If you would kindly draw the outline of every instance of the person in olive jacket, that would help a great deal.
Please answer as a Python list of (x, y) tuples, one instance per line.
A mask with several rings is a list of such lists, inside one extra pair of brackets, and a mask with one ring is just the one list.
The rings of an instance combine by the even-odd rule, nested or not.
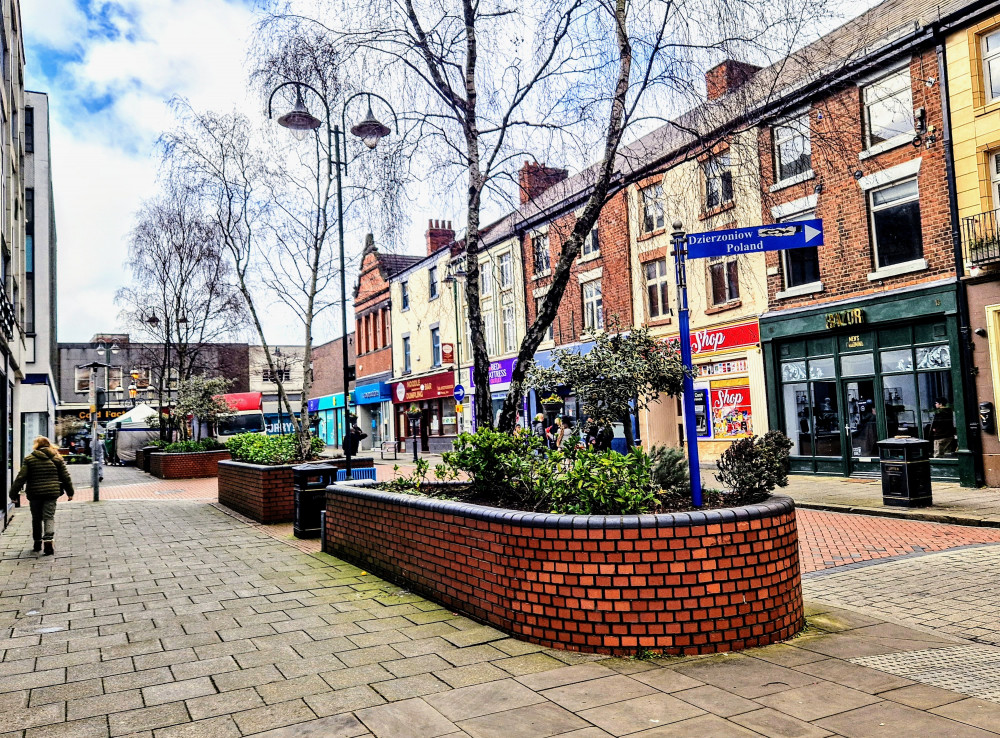
[(33, 550), (37, 552), (41, 550), (44, 541), (44, 556), (54, 554), (53, 542), (55, 523), (54, 519), (57, 499), (65, 492), (69, 500), (73, 500), (74, 490), (70, 476), (63, 460), (47, 437), (37, 437), (33, 444), (34, 451), (24, 459), (10, 492), (11, 499), (17, 502), (22, 488), (27, 485), (27, 493), (32, 519), (32, 530), (34, 542)]

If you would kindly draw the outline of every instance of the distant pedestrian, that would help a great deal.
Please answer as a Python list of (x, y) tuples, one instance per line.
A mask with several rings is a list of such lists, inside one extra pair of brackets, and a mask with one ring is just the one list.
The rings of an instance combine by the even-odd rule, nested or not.
[(533, 435), (540, 438), (543, 444), (547, 446), (547, 440), (548, 436), (545, 425), (545, 418), (543, 413), (537, 413), (531, 427), (532, 436)]
[(65, 492), (69, 501), (73, 499), (74, 489), (66, 466), (58, 452), (47, 437), (39, 436), (33, 443), (33, 452), (25, 458), (11, 489), (10, 496), (16, 503), (19, 499), (21, 489), (27, 485), (26, 495), (28, 499), (32, 518), (33, 551), (40, 552), (44, 543), (44, 555), (53, 555), (54, 521), (57, 499)]
[(357, 423), (357, 416), (349, 415), (348, 426), (344, 439), (344, 444), (345, 452), (353, 457), (357, 455), (360, 445), (361, 440), (367, 437), (367, 434), (363, 433)]

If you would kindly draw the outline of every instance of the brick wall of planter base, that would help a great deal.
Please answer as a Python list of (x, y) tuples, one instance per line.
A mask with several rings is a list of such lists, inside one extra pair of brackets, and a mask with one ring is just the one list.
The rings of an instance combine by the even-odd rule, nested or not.
[(549, 647), (623, 655), (643, 649), (671, 654), (700, 654), (741, 650), (787, 639), (803, 627), (803, 613), (795, 509), (790, 498), (777, 497), (759, 505), (732, 509), (653, 516), (569, 516), (523, 513), (382, 492), (359, 485), (330, 487), (327, 494), (326, 551), (513, 635)]
[(231, 459), (230, 451), (225, 450), (185, 453), (170, 453), (156, 452), (149, 454), (150, 474), (162, 479), (181, 479), (214, 477), (218, 475), (218, 462)]
[[(268, 466), (232, 461), (219, 461), (218, 466), (218, 499), (220, 503), (258, 522), (268, 524), (293, 522), (294, 517), (294, 498), (292, 465)], [(370, 457), (351, 461), (354, 468), (371, 467), (374, 463)], [(344, 468), (344, 460), (339, 459), (325, 462), (337, 468)]]

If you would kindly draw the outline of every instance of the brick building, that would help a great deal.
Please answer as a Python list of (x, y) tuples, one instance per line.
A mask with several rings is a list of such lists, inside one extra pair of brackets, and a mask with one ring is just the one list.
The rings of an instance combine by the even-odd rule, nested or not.
[[(976, 482), (978, 431), (968, 412), (973, 388), (966, 386), (963, 359), (962, 293), (957, 277), (953, 225), (949, 199), (948, 144), (942, 102), (936, 29), (919, 21), (920, 2), (882, 4), (821, 40), (824, 48), (867, 49), (864, 54), (848, 55), (827, 76), (784, 88), (764, 112), (760, 141), (764, 223), (821, 218), (826, 235), (822, 246), (767, 253), (768, 310), (760, 321), (772, 426), (791, 437), (793, 470), (820, 474), (875, 475), (879, 472), (877, 441), (900, 435), (934, 440), (934, 477)], [(877, 29), (898, 29), (890, 39)]]
[(379, 253), (370, 233), (366, 240), (359, 277), (354, 292), (354, 306), (357, 342), (356, 378), (354, 398), (357, 408), (359, 426), (369, 435), (362, 443), (362, 448), (376, 448), (380, 442), (395, 439), (389, 382), (393, 374), (390, 283), (391, 278), (419, 261), (421, 257)]

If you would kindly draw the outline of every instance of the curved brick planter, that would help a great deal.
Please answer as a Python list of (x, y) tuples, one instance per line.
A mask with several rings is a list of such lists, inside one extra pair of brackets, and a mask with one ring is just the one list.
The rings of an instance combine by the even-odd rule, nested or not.
[(159, 452), (147, 453), (149, 461), (149, 470), (152, 475), (162, 479), (181, 479), (214, 477), (218, 475), (218, 462), (231, 459), (230, 451), (224, 450), (183, 453), (169, 453)]
[(787, 639), (803, 627), (803, 611), (794, 502), (780, 496), (755, 506), (690, 513), (617, 517), (533, 514), (383, 492), (366, 483), (328, 487), (325, 550), (464, 613), (527, 640), (556, 648), (625, 655), (642, 648), (671, 654), (699, 654), (739, 650)]
[[(294, 513), (294, 497), (292, 465), (269, 466), (227, 460), (218, 462), (218, 502), (258, 522), (268, 524), (293, 522)], [(356, 458), (351, 461), (354, 468), (372, 467), (374, 462), (372, 458)], [(346, 465), (342, 458), (322, 462), (342, 469)]]

